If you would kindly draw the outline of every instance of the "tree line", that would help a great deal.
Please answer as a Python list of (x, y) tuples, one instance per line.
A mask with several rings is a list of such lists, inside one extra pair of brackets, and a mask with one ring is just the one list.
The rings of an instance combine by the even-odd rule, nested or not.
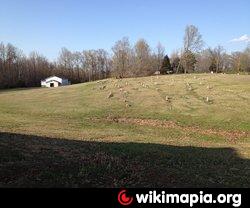
[(127, 37), (125, 37), (115, 43), (110, 53), (103, 49), (76, 51), (72, 52), (66, 48), (62, 48), (59, 54), (57, 61), (51, 62), (44, 56), (36, 52), (31, 52), (27, 57), (21, 50), (9, 43), (8, 44), (0, 43), (0, 88), (29, 87), (33, 87), (40, 86), (40, 81), (49, 76), (55, 75), (68, 78), (73, 83), (79, 83), (112, 77), (121, 78), (130, 77), (149, 76), (158, 73), (164, 74), (179, 73), (190, 73), (194, 72), (198, 73), (215, 71), (215, 73), (250, 72), (250, 45), (243, 51), (239, 52), (227, 53), (221, 45), (214, 48), (208, 48), (204, 49), (204, 43), (197, 27), (190, 25), (185, 28), (185, 34), (183, 40), (183, 47), (179, 50), (174, 51), (170, 56), (166, 55), (164, 47), (160, 42), (153, 50), (145, 39), (140, 39), (133, 46)]

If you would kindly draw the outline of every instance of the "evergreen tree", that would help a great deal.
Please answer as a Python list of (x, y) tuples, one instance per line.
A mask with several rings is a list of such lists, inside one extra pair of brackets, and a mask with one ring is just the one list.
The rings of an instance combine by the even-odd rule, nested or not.
[(162, 73), (160, 74), (172, 73), (172, 69), (169, 57), (167, 56), (169, 55), (166, 55), (163, 60), (160, 72)]
[(194, 53), (190, 51), (186, 51), (183, 55), (182, 62), (184, 69), (184, 73), (189, 73), (194, 71), (196, 62), (197, 62), (195, 56), (195, 54)]

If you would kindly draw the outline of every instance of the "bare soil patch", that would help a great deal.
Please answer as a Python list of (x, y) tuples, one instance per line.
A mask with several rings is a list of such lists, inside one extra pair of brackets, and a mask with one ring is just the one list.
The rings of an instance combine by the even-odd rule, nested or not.
[[(130, 118), (126, 118), (122, 117), (121, 118), (117, 117), (112, 117), (110, 116), (104, 119), (105, 120), (109, 122), (123, 123), (128, 124), (133, 124), (141, 126), (150, 126), (157, 127), (170, 128), (174, 128), (178, 129), (182, 131), (186, 131), (191, 132), (198, 133), (206, 135), (211, 136), (211, 135), (218, 136), (225, 138), (231, 141), (238, 140), (236, 139), (246, 138), (250, 137), (250, 132), (242, 131), (229, 131), (218, 129), (208, 129), (202, 128), (198, 126), (182, 126), (177, 123), (172, 121), (168, 121), (153, 119)], [(94, 118), (94, 120), (104, 120), (99, 118), (98, 118)]]

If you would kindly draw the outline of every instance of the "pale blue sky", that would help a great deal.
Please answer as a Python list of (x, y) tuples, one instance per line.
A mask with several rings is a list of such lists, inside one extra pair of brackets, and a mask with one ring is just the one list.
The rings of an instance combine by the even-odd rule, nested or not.
[[(195, 24), (199, 29), (207, 46), (215, 46), (219, 43), (229, 51), (241, 50), (246, 47), (249, 42), (250, 32), (250, 0), (191, 0), (187, 1), (175, 0), (108, 0), (104, 1), (96, 0), (0, 0), (0, 41), (5, 43), (9, 42), (22, 49), (27, 54), (33, 50), (40, 52), (52, 60), (56, 58), (61, 48), (66, 47), (72, 50), (76, 50), (104, 48), (110, 51), (115, 42), (125, 36), (129, 37), (133, 44), (138, 38), (145, 38), (153, 48), (159, 41), (165, 46), (168, 53), (181, 47), (183, 39), (184, 29), (187, 24)], [(248, 35), (243, 37), (241, 41), (230, 42), (231, 39), (239, 38), (244, 35)]]

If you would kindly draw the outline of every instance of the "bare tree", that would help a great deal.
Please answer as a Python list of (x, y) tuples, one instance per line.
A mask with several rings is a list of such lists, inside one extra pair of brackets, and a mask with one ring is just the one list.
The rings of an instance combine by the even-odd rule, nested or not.
[(25, 85), (29, 85), (36, 86), (40, 83), (41, 79), (42, 78), (46, 78), (50, 73), (49, 60), (48, 62), (47, 58), (37, 52), (33, 51), (34, 52), (31, 52), (27, 60), (27, 71), (25, 72), (26, 76), (25, 81)]
[(135, 57), (135, 66), (134, 71), (135, 75), (140, 76), (144, 76), (148, 75), (152, 73), (151, 56), (151, 51), (150, 47), (146, 41), (147, 40), (141, 39), (137, 41), (134, 47)]
[(234, 71), (235, 70), (238, 72), (242, 71), (241, 70), (241, 57), (242, 53), (240, 52), (234, 52), (231, 54), (231, 58)]
[(84, 69), (84, 57), (81, 52), (75, 51), (77, 52), (74, 52), (71, 54), (72, 58), (73, 70), (75, 74), (76, 72), (77, 76), (76, 78), (74, 75), (74, 78), (76, 82), (82, 80), (81, 77), (81, 73)]
[(113, 56), (113, 72), (115, 76), (120, 77), (122, 78), (127, 76), (129, 73), (131, 61), (131, 56), (132, 50), (128, 38), (125, 37), (121, 40), (117, 41), (113, 47), (112, 46)]
[(244, 51), (242, 54), (242, 56), (241, 60), (242, 64), (241, 63), (243, 71), (250, 72), (250, 43), (249, 45)]
[(209, 49), (205, 49), (207, 50), (203, 50), (202, 52), (197, 54), (196, 61), (197, 59), (196, 67), (198, 72), (209, 72), (210, 68), (212, 64), (211, 54)]
[(165, 49), (163, 45), (159, 42), (157, 46), (156, 45), (156, 49), (157, 53), (156, 51), (157, 63), (157, 70), (160, 71), (162, 64), (163, 58), (164, 60), (165, 53)]
[(203, 39), (202, 41), (202, 36), (199, 32), (198, 28), (193, 25), (188, 25), (185, 30), (184, 41), (184, 51), (187, 52), (185, 51), (197, 52), (201, 50), (204, 44)]
[(68, 50), (68, 49), (64, 47), (64, 48), (61, 49), (61, 52), (60, 52), (58, 61), (61, 66), (65, 69), (68, 69), (69, 70), (73, 68), (73, 65), (72, 52)]
[(243, 71), (248, 72), (250, 72), (250, 46), (249, 46), (242, 52), (236, 52), (232, 53), (230, 57), (231, 57), (231, 62), (233, 70), (238, 72), (238, 73)]
[(170, 60), (171, 66), (173, 70), (174, 73), (182, 73), (184, 72), (183, 68), (180, 63), (180, 52), (177, 50), (175, 50), (175, 52), (174, 50), (170, 56)]
[(83, 52), (85, 63), (85, 69), (88, 73), (88, 77), (89, 81), (91, 81), (95, 80), (95, 76), (97, 69), (97, 60), (96, 51), (92, 50), (88, 50)]
[(110, 63), (108, 52), (103, 49), (98, 49), (96, 52), (97, 56), (97, 60), (98, 64), (97, 69), (98, 67), (98, 79), (108, 78), (106, 77), (109, 75), (110, 67), (111, 61)]
[(188, 25), (185, 30), (185, 32), (183, 44), (183, 50), (180, 63), (181, 64), (184, 66), (184, 73), (188, 73), (186, 72), (191, 69), (193, 71), (195, 66), (193, 65), (196, 63), (195, 60), (192, 60), (195, 58), (194, 54), (202, 49), (204, 43), (203, 42), (201, 34), (199, 32), (198, 28), (193, 25)]
[(223, 47), (219, 45), (218, 47), (217, 45), (217, 47), (213, 49), (209, 49), (212, 61), (213, 64), (214, 62), (215, 68), (215, 72), (217, 73), (221, 71), (222, 71), (223, 67), (223, 63), (224, 49)]

